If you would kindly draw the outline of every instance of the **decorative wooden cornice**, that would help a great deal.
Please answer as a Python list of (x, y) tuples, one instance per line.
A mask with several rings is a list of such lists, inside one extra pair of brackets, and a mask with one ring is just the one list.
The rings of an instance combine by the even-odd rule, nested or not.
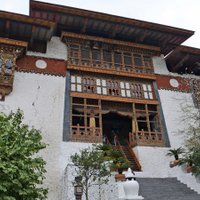
[(27, 48), (28, 44), (27, 42), (15, 40), (11, 39), (5, 38), (0, 37), (0, 44), (4, 44), (16, 46), (21, 47)]
[(2, 11), (0, 11), (0, 18), (7, 19), (11, 20), (18, 21), (26, 23), (34, 24), (42, 26), (51, 28), (55, 27), (56, 24), (54, 22), (46, 20), (35, 18), (25, 15), (13, 13)]
[(45, 10), (48, 12), (57, 12), (63, 14), (67, 13), (68, 14), (75, 15), (83, 17), (89, 17), (94, 19), (103, 20), (108, 22), (119, 23), (125, 24), (132, 25), (142, 28), (147, 28), (152, 30), (163, 31), (169, 33), (183, 35), (191, 35), (195, 32), (192, 31), (174, 27), (155, 23), (140, 20), (123, 17), (109, 14), (92, 11), (65, 6), (48, 3), (30, 0), (30, 12), (32, 13), (34, 9)]
[(68, 65), (67, 68), (67, 70), (73, 70), (89, 72), (93, 72), (101, 74), (107, 74), (119, 76), (131, 77), (135, 78), (139, 78), (149, 80), (155, 80), (156, 78), (157, 77), (153, 74), (143, 74), (145, 73), (140, 74), (131, 72), (132, 73), (124, 71), (120, 71), (109, 69), (103, 69), (91, 67), (83, 66)]
[(28, 44), (25, 42), (14, 40), (13, 40), (6, 38), (0, 38), (0, 100), (4, 101), (3, 100), (5, 99), (5, 95), (7, 95), (11, 92), (13, 88), (14, 72), (16, 68), (16, 60), (24, 54)]
[(113, 96), (108, 96), (93, 94), (74, 92), (70, 92), (70, 96), (75, 97), (87, 98), (94, 99), (99, 99), (109, 101), (128, 102), (126, 103), (136, 103), (147, 104), (158, 105), (159, 103), (160, 102), (156, 100), (152, 100), (138, 99), (129, 98)]
[(16, 58), (18, 58), (22, 56), (26, 50), (26, 49), (28, 45), (28, 43), (26, 42), (15, 40), (10, 39), (6, 38), (1, 38), (0, 36), (0, 51), (2, 55), (0, 56), (3, 56), (5, 54), (9, 54), (15, 57)]
[(61, 40), (64, 40), (65, 36), (67, 38), (74, 38), (78, 39), (87, 40), (93, 41), (100, 42), (104, 43), (117, 45), (130, 47), (142, 49), (149, 50), (153, 51), (160, 52), (160, 48), (158, 47), (147, 45), (139, 44), (131, 42), (122, 41), (111, 39), (100, 37), (86, 35), (73, 33), (69, 32), (62, 32), (61, 36)]

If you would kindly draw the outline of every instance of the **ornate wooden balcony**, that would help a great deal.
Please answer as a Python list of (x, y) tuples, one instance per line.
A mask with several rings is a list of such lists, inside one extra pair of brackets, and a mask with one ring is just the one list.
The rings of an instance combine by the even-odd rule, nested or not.
[(71, 132), (70, 139), (71, 141), (84, 142), (96, 143), (100, 143), (102, 142), (102, 138), (101, 129), (98, 127), (88, 127), (82, 126), (76, 125), (78, 126), (72, 126), (71, 128)]
[(140, 131), (136, 131), (138, 132), (130, 133), (129, 134), (129, 141), (132, 146), (140, 145), (141, 146), (163, 146), (163, 137), (161, 132), (152, 132)]

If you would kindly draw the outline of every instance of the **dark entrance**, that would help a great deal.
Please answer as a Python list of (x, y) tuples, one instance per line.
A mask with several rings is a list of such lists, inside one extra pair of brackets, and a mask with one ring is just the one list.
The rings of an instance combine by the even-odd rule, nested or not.
[(116, 134), (121, 144), (123, 145), (127, 143), (129, 132), (131, 132), (132, 128), (132, 118), (128, 116), (120, 114), (121, 113), (110, 111), (109, 113), (105, 114), (102, 115), (103, 133), (104, 138), (107, 138), (111, 144), (114, 144), (114, 135)]

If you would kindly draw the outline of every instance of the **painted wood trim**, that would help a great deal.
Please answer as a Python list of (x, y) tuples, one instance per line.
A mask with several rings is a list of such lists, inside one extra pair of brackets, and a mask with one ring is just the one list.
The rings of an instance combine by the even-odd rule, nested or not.
[(67, 70), (75, 70), (88, 72), (92, 72), (102, 74), (106, 74), (122, 76), (138, 78), (146, 79), (151, 80), (156, 80), (156, 76), (153, 74), (138, 74), (130, 72), (123, 71), (119, 71), (110, 69), (97, 68), (93, 67), (81, 66), (69, 65), (67, 66)]
[(28, 43), (23, 41), (16, 40), (5, 38), (1, 38), (0, 36), (0, 43), (11, 45), (18, 46), (26, 48), (28, 45)]
[(147, 104), (151, 104), (156, 105), (160, 103), (156, 100), (151, 100), (137, 99), (121, 97), (113, 96), (108, 96), (92, 94), (75, 92), (70, 92), (70, 96), (75, 97), (85, 98), (96, 99), (111, 101), (115, 101), (131, 103), (136, 103)]
[(61, 36), (61, 40), (62, 40), (66, 37), (70, 37), (78, 39), (88, 40), (100, 42), (111, 44), (126, 46), (131, 47), (143, 49), (148, 50), (159, 52), (160, 52), (160, 48), (158, 47), (147, 45), (139, 44), (131, 42), (122, 41), (111, 39), (99, 37), (86, 35), (74, 33), (68, 32), (62, 32)]

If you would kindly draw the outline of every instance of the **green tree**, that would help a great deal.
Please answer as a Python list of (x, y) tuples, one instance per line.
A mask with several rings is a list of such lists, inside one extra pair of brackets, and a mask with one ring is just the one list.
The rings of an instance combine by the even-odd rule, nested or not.
[(107, 183), (109, 179), (108, 179), (110, 175), (110, 171), (108, 166), (105, 161), (105, 156), (103, 151), (99, 150), (99, 146), (92, 146), (94, 147), (84, 149), (79, 152), (81, 153), (76, 153), (70, 157), (73, 163), (76, 167), (75, 169), (76, 171), (76, 176), (80, 178), (77, 178), (75, 183), (82, 186), (83, 188), (83, 193), (85, 194), (86, 200), (89, 200), (89, 188), (90, 188), (95, 185), (98, 185), (99, 187), (103, 184)]
[(41, 142), (42, 137), (40, 131), (33, 128), (30, 128), (26, 125), (22, 123), (23, 118), (23, 114), (19, 109), (16, 113), (12, 113), (7, 115), (0, 113), (0, 200), (41, 200), (46, 199), (47, 191), (48, 190), (38, 186), (43, 182), (45, 170), (45, 161), (41, 158), (34, 154), (38, 153), (42, 149), (47, 146)]

